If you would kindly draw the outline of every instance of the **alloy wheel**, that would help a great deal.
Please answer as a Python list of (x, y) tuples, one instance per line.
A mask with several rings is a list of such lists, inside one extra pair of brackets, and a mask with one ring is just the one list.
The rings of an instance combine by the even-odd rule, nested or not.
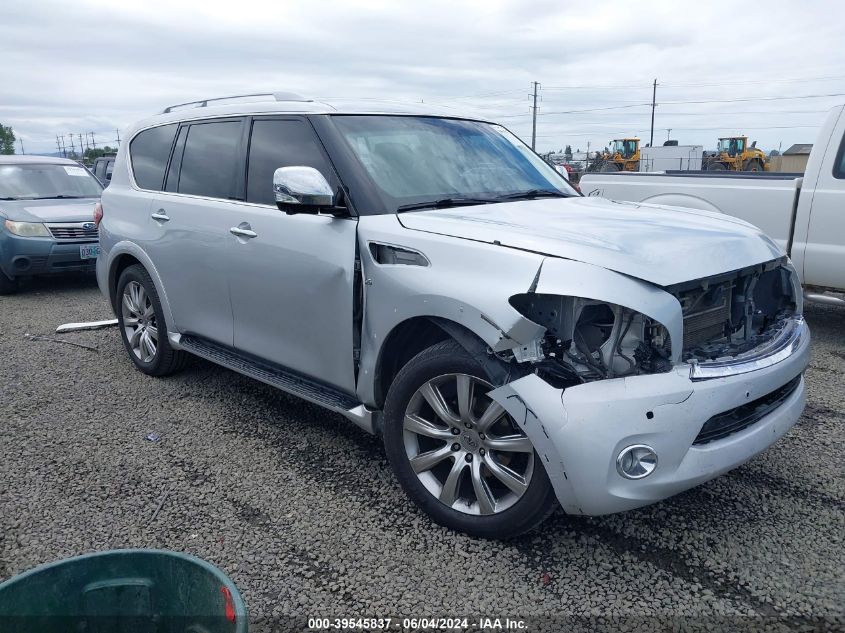
[(132, 280), (124, 288), (121, 307), (124, 332), (130, 348), (137, 358), (146, 363), (152, 362), (156, 355), (158, 344), (158, 332), (154, 309), (151, 299), (143, 287), (139, 282)]
[(529, 439), (502, 407), (486, 395), (494, 387), (481, 379), (465, 374), (447, 374), (429, 380), (414, 393), (406, 409), (403, 424), (403, 437), (406, 454), (412, 469), (425, 488), (442, 503), (456, 511), (476, 515), (490, 515), (504, 511), (518, 501), (528, 489), (534, 469), (534, 450)]

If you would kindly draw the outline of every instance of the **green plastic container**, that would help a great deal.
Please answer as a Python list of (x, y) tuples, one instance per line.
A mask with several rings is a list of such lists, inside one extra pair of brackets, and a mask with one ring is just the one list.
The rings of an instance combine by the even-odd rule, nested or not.
[(237, 589), (228, 577), (210, 563), (186, 554), (157, 550), (114, 550), (90, 554), (46, 564), (16, 576), (0, 585), (0, 633), (244, 633), (248, 630), (246, 608)]

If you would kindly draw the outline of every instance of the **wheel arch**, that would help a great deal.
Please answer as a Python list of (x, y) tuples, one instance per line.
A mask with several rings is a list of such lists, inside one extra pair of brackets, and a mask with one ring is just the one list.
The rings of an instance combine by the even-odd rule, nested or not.
[(113, 309), (116, 313), (118, 307), (117, 302), (117, 286), (121, 273), (130, 266), (136, 264), (140, 265), (147, 271), (155, 286), (169, 332), (175, 332), (175, 325), (165, 289), (155, 266), (147, 254), (135, 244), (130, 242), (121, 242), (114, 246), (110, 252), (108, 272), (108, 284), (109, 298)]
[(389, 388), (399, 371), (415, 356), (432, 345), (448, 339), (454, 340), (479, 362), (497, 385), (506, 383), (511, 376), (512, 367), (490, 355), (488, 344), (477, 334), (458, 322), (442, 317), (429, 315), (411, 317), (397, 324), (388, 334), (379, 350), (375, 366), (374, 391), (375, 402), (378, 408), (382, 408)]

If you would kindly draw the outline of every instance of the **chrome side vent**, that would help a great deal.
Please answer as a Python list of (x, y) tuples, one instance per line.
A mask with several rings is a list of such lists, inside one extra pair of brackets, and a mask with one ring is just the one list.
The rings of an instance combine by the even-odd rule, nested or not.
[(393, 245), (374, 242), (370, 242), (369, 247), (373, 258), (377, 263), (385, 265), (405, 265), (426, 267), (430, 265), (429, 260), (421, 253), (417, 251)]

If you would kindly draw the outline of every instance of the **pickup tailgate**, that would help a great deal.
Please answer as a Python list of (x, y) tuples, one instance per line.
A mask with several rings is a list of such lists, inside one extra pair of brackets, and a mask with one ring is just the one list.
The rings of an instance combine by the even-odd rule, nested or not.
[(767, 234), (785, 251), (790, 237), (795, 205), (802, 181), (801, 174), (697, 172), (635, 173), (588, 173), (581, 178), (580, 187), (585, 196), (598, 196), (610, 199), (701, 209), (723, 213), (749, 222)]

